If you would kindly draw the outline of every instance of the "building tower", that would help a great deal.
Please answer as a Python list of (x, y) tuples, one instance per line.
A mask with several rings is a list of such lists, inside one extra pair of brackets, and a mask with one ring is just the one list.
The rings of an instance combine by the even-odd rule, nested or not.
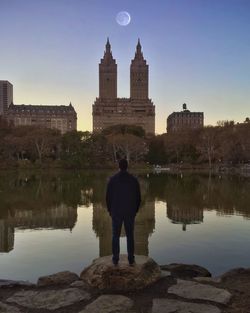
[(5, 114), (7, 110), (11, 103), (13, 103), (13, 85), (8, 81), (4, 80), (0, 80), (0, 116)]
[(148, 66), (145, 59), (144, 59), (140, 42), (140, 39), (138, 39), (135, 56), (133, 60), (131, 61), (130, 72), (130, 98), (133, 99), (144, 99), (142, 100), (148, 99)]
[(116, 62), (111, 53), (111, 47), (108, 38), (106, 45), (106, 49), (99, 65), (99, 95), (92, 106), (93, 124), (93, 132), (100, 132), (104, 129), (116, 125), (133, 125), (142, 127), (145, 131), (146, 134), (155, 134), (155, 107), (151, 99), (148, 98), (148, 66), (143, 56), (140, 41), (138, 40), (135, 56), (131, 62), (130, 73), (130, 98), (117, 98), (117, 67)]
[(106, 49), (104, 53), (104, 57), (101, 59), (101, 63), (99, 65), (99, 98), (103, 100), (106, 99), (116, 99), (117, 97), (117, 67), (116, 60), (113, 58), (111, 50), (111, 46), (108, 37), (106, 45)]

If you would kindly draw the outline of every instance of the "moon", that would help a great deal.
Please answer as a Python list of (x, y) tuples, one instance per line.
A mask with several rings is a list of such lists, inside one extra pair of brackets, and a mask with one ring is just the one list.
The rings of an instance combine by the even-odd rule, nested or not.
[(130, 23), (131, 19), (131, 17), (129, 13), (125, 11), (123, 11), (119, 12), (116, 16), (116, 20), (118, 24), (122, 26), (126, 26)]

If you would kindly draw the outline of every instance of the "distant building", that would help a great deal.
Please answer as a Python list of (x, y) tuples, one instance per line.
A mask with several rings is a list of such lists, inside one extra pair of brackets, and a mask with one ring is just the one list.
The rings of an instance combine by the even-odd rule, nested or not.
[(11, 103), (13, 103), (13, 85), (8, 81), (4, 80), (0, 80), (0, 116), (3, 116), (7, 110)]
[(110, 44), (108, 39), (106, 46), (106, 49), (99, 65), (99, 96), (93, 105), (92, 111), (93, 119), (93, 132), (100, 132), (107, 127), (120, 124), (127, 124), (141, 126), (147, 134), (155, 134), (155, 107), (152, 101), (148, 97), (148, 66), (142, 52), (140, 41), (138, 40), (135, 56), (131, 63), (130, 70), (130, 98), (117, 98), (117, 67), (116, 60), (113, 58)]
[(11, 123), (15, 126), (23, 126), (27, 125), (47, 127), (53, 129), (57, 129), (63, 134), (69, 131), (76, 130), (77, 126), (77, 115), (71, 103), (68, 106), (64, 105), (17, 105), (11, 104), (6, 112), (5, 117), (9, 123)]
[(63, 134), (69, 131), (76, 130), (77, 128), (77, 114), (74, 108), (71, 103), (68, 106), (64, 105), (19, 105), (13, 104), (13, 86), (9, 81), (0, 80), (0, 116), (1, 116), (10, 123), (15, 126), (23, 126), (28, 125), (45, 127), (53, 129), (57, 129)]
[(186, 104), (184, 102), (183, 107), (183, 111), (178, 112), (174, 112), (168, 116), (167, 121), (167, 132), (170, 133), (183, 130), (190, 129), (202, 128), (204, 125), (204, 113), (202, 112), (190, 112), (187, 108)]

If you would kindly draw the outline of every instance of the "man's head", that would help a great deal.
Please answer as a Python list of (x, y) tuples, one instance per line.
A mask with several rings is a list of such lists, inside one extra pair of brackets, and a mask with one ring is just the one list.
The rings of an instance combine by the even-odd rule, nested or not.
[(126, 171), (128, 167), (128, 163), (126, 159), (121, 159), (119, 162), (119, 167), (121, 171)]

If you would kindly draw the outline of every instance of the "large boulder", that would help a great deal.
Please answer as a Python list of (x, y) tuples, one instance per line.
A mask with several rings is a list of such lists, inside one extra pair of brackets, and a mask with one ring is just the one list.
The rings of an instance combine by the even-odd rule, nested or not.
[(229, 289), (234, 290), (245, 293), (248, 290), (250, 290), (250, 268), (235, 268), (225, 273), (221, 276), (221, 280), (224, 286)]
[(38, 309), (55, 310), (67, 306), (77, 303), (84, 300), (87, 301), (91, 298), (90, 294), (83, 290), (80, 290), (76, 288), (68, 288), (66, 289), (53, 290), (39, 291), (30, 290), (24, 291), (20, 291), (14, 294), (6, 300), (9, 303), (14, 303), (18, 305), (33, 309)]
[(70, 284), (78, 280), (80, 280), (79, 279), (78, 275), (72, 272), (68, 271), (62, 271), (64, 272), (59, 272), (51, 275), (45, 276), (38, 278), (37, 285), (40, 286), (63, 285), (65, 285)]
[(0, 288), (3, 287), (17, 287), (15, 286), (29, 287), (34, 286), (34, 284), (29, 282), (30, 281), (20, 281), (10, 280), (6, 280), (0, 279)]
[(244, 277), (249, 280), (250, 276), (250, 268), (236, 268), (228, 271), (221, 276), (222, 281), (228, 281), (232, 280), (233, 281), (239, 278), (244, 278)]
[(0, 312), (3, 313), (21, 313), (19, 309), (15, 307), (5, 304), (1, 302), (0, 303)]
[(215, 306), (208, 304), (195, 303), (185, 302), (173, 299), (153, 299), (153, 304), (152, 313), (204, 313), (219, 313), (222, 311), (219, 309)]
[(128, 313), (132, 313), (135, 311), (131, 310), (131, 309), (133, 305), (133, 301), (130, 299), (122, 295), (102, 295), (99, 297), (94, 301), (85, 307), (86, 308), (78, 313)]
[(139, 255), (134, 257), (136, 262), (133, 266), (129, 266), (128, 261), (126, 255), (121, 255), (119, 263), (117, 266), (113, 265), (111, 256), (107, 256), (96, 259), (93, 262), (90, 266), (83, 270), (80, 276), (82, 280), (86, 282), (92, 287), (97, 288), (101, 290), (120, 290), (124, 291), (133, 290), (137, 290), (142, 289), (157, 281), (157, 280), (161, 278), (161, 272), (160, 268), (156, 262), (152, 259), (146, 256)]
[(206, 269), (203, 267), (197, 265), (181, 264), (172, 263), (172, 264), (160, 266), (162, 270), (169, 271), (170, 271), (172, 276), (176, 278), (184, 278), (203, 277), (211, 277), (211, 273)]
[(230, 300), (232, 295), (227, 290), (223, 289), (217, 288), (213, 286), (205, 284), (201, 284), (196, 282), (178, 279), (177, 280), (177, 284), (171, 286), (168, 290), (168, 294), (173, 294), (180, 297), (188, 299), (202, 300), (216, 302), (222, 304), (227, 304)]

